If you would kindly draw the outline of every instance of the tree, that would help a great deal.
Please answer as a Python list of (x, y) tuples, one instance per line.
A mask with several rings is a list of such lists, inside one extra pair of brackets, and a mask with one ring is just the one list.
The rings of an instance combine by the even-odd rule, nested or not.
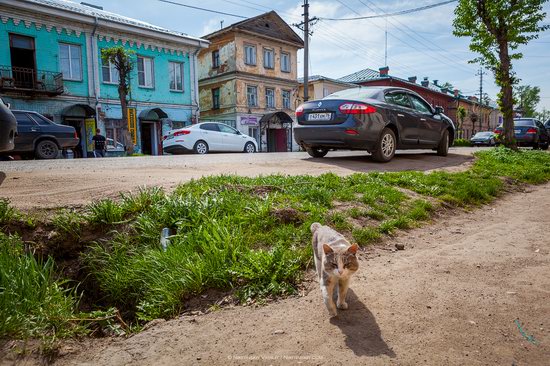
[[(123, 46), (116, 46), (111, 48), (101, 49), (101, 55), (102, 61), (106, 64), (111, 63), (118, 72), (119, 77), (118, 84), (118, 93), (122, 111), (122, 119), (126, 126), (128, 125), (128, 117), (127, 112), (128, 96), (130, 92), (130, 74), (134, 66), (133, 56), (135, 53), (134, 51), (125, 49)], [(130, 146), (133, 151), (133, 144), (126, 141), (126, 144)]]
[(543, 122), (543, 123), (549, 119), (550, 119), (550, 110), (548, 110), (545, 108), (543, 108), (541, 112), (535, 112), (534, 116)]
[(441, 85), (442, 90), (443, 89), (446, 89), (450, 91), (453, 91), (454, 90), (454, 86), (449, 82), (445, 82), (445, 83)]
[(524, 57), (521, 53), (515, 51), (521, 45), (527, 44), (530, 40), (538, 38), (538, 33), (550, 28), (548, 25), (538, 24), (545, 19), (546, 13), (542, 11), (543, 5), (547, 0), (459, 0), (459, 4), (455, 10), (455, 18), (453, 22), (455, 36), (464, 37), (470, 37), (470, 50), (479, 54), (481, 56), (469, 62), (478, 63), (490, 70), (494, 75), (496, 83), (501, 89), (497, 99), (504, 118), (503, 125), (503, 142), (506, 147), (517, 149), (514, 137), (513, 124), (513, 87), (518, 81), (512, 66), (512, 61)]
[(457, 111), (457, 120), (458, 124), (457, 129), (458, 131), (462, 131), (462, 127), (467, 113), (466, 109), (462, 106), (458, 106)]
[(523, 117), (534, 117), (536, 111), (536, 107), (540, 101), (540, 88), (535, 86), (534, 88), (529, 85), (523, 85), (515, 87), (515, 99), (518, 106), (522, 108), (523, 112)]

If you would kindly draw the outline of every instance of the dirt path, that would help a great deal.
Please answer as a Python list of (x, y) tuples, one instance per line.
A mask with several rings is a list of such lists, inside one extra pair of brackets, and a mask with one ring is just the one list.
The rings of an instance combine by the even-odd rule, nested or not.
[[(215, 365), (298, 364), (329, 365), (548, 365), (550, 361), (550, 240), (548, 235), (550, 224), (550, 185), (531, 188), (526, 192), (507, 195), (496, 203), (470, 212), (455, 213), (439, 218), (437, 223), (399, 235), (382, 246), (364, 253), (348, 302), (351, 308), (330, 321), (323, 306), (317, 285), (312, 283), (304, 296), (285, 300), (262, 307), (234, 307), (200, 316), (188, 316), (162, 323), (128, 339), (87, 341), (64, 347), (64, 356), (57, 360), (58, 365)], [(526, 334), (534, 336), (537, 344), (532, 344), (519, 333), (517, 318)], [(394, 252), (390, 250), (396, 242), (405, 244), (406, 250)]]

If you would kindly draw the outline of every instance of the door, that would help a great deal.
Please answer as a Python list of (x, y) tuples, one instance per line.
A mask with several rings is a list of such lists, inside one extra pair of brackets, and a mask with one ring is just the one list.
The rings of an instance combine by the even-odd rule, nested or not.
[(204, 123), (200, 125), (200, 129), (201, 135), (200, 139), (204, 140), (208, 145), (210, 151), (223, 151), (223, 146), (222, 135), (220, 132), (218, 123)]
[(419, 122), (418, 127), (418, 132), (419, 144), (422, 145), (436, 146), (439, 144), (443, 131), (443, 127), (445, 124), (440, 115), (435, 115), (430, 105), (419, 96), (410, 94), (409, 96), (415, 110), (415, 115)]
[(144, 122), (143, 121), (139, 124), (141, 124), (141, 149), (143, 154), (148, 155), (153, 155), (153, 125), (152, 123)]
[(10, 57), (12, 69), (12, 77), (14, 80), (16, 87), (30, 89), (34, 88), (36, 75), (35, 48), (34, 38), (15, 34), (9, 34), (10, 46)]
[(407, 93), (400, 91), (396, 92), (391, 92), (385, 95), (385, 101), (389, 104), (388, 107), (392, 120), (396, 121), (396, 122), (400, 136), (401, 143), (404, 145), (418, 145), (418, 125), (419, 121), (416, 117)]
[(16, 118), (17, 122), (17, 135), (14, 141), (15, 143), (15, 147), (14, 151), (21, 152), (32, 152), (34, 149), (34, 141), (40, 136), (41, 132), (40, 126), (34, 122), (27, 113), (21, 112), (13, 112)]
[(87, 147), (86, 142), (87, 142), (86, 135), (84, 127), (84, 121), (81, 119), (65, 119), (63, 124), (74, 127), (76, 132), (79, 139), (79, 143), (73, 150), (75, 158), (81, 158), (85, 156), (83, 151), (87, 151)]
[(218, 126), (220, 130), (222, 137), (222, 142), (224, 150), (231, 151), (244, 151), (244, 147), (246, 140), (246, 136), (242, 134), (237, 130), (227, 125), (219, 124)]
[(268, 129), (268, 152), (287, 152), (287, 134), (286, 129)]

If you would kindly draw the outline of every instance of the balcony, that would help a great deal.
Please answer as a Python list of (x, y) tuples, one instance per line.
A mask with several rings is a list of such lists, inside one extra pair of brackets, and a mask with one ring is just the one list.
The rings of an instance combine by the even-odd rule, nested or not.
[(62, 94), (64, 90), (62, 73), (56, 72), (37, 70), (27, 68), (4, 66), (0, 65), (0, 92), (24, 95), (43, 95), (54, 96)]

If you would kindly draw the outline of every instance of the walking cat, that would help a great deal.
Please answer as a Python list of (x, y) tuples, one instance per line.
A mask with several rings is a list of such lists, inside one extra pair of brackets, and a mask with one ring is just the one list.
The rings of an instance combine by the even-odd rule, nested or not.
[[(352, 245), (346, 240), (344, 236), (331, 228), (314, 222), (311, 226), (312, 238), (312, 243), (315, 260), (315, 264), (318, 277), (324, 302), (328, 310), (331, 317), (336, 316), (337, 312), (336, 308), (343, 309), (347, 309), (348, 305), (345, 300), (350, 281), (351, 275), (357, 271), (359, 266), (356, 255), (358, 248), (357, 244)], [(336, 287), (338, 292), (337, 303), (335, 306), (333, 297)]]

